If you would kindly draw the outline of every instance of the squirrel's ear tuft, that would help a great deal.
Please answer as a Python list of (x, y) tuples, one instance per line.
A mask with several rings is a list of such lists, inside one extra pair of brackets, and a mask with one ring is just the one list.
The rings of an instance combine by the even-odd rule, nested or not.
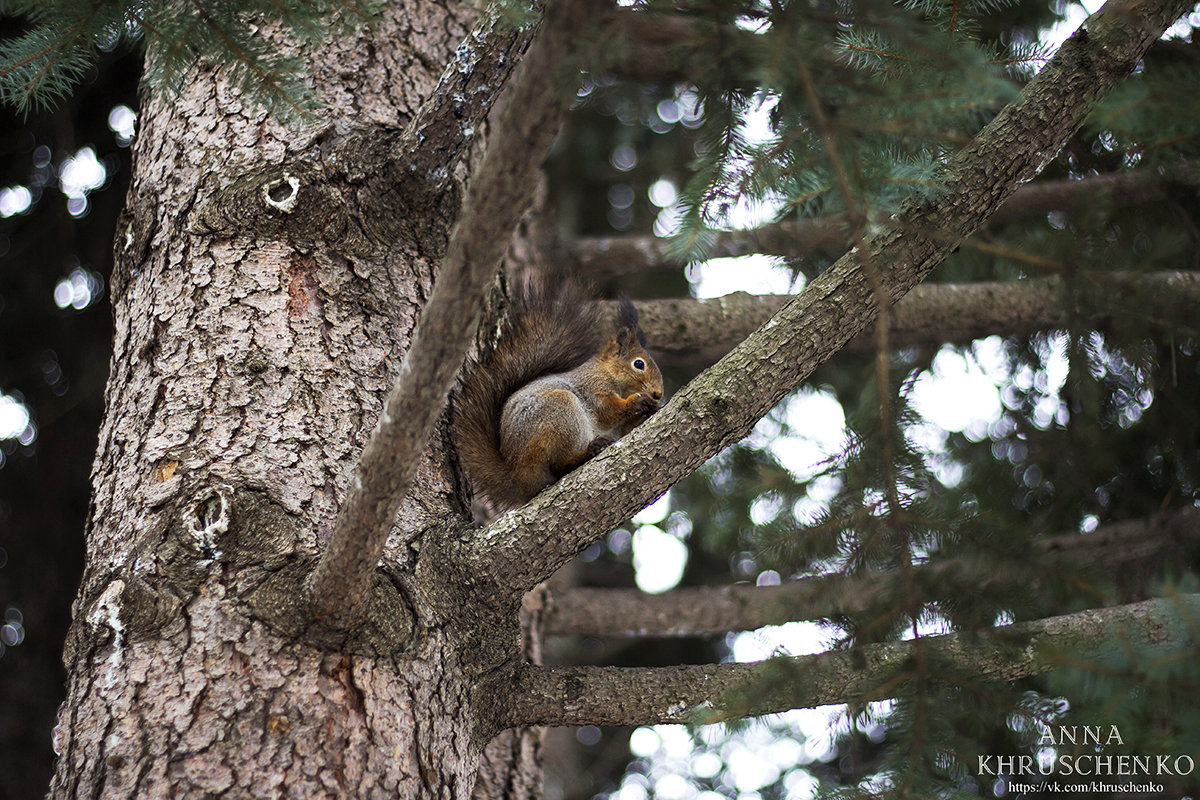
[(628, 297), (620, 296), (618, 303), (618, 321), (623, 341), (627, 341), (626, 336), (626, 331), (632, 334), (643, 349), (647, 346), (647, 340), (639, 325), (639, 313)]
[(620, 327), (637, 327), (639, 320), (639, 313), (629, 298), (625, 296), (621, 296), (618, 301), (618, 322)]
[(621, 329), (606, 341), (598, 356), (602, 359), (609, 359), (617, 357), (628, 349), (628, 329)]

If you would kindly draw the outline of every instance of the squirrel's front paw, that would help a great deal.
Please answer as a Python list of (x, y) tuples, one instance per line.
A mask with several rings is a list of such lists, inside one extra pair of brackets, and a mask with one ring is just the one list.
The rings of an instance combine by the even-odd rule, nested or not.
[(639, 393), (634, 396), (634, 402), (632, 406), (638, 416), (643, 417), (648, 417), (657, 411), (661, 405), (660, 401), (656, 399), (651, 395), (647, 393)]

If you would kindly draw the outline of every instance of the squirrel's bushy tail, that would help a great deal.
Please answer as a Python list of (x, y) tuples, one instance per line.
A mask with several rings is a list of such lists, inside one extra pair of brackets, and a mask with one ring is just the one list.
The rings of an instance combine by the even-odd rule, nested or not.
[(602, 311), (587, 299), (576, 284), (567, 282), (553, 288), (536, 282), (526, 286), (514, 300), (496, 346), (479, 360), (467, 366), (461, 394), (455, 402), (452, 415), (452, 427), (459, 458), (475, 487), (501, 508), (515, 507), (524, 501), (513, 483), (510, 466), (500, 453), (500, 420), (505, 400), (516, 390), (541, 376), (572, 370), (598, 353), (605, 340)]

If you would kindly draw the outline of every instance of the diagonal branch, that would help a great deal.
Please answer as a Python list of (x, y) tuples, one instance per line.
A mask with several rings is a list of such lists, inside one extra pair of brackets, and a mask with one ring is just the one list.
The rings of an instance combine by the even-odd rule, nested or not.
[[(448, 167), (467, 151), (467, 146), (478, 131), (534, 36), (536, 19), (516, 27), (505, 16), (498, 3), (490, 3), (481, 14), (475, 26), (459, 46), (436, 86), (406, 126), (394, 150), (394, 156), (404, 168), (421, 175), (451, 175)], [(533, 3), (535, 12), (541, 14), (542, 2)]]
[[(883, 699), (903, 693), (915, 649), (913, 641), (869, 645), (855, 649), (759, 662), (651, 668), (525, 666), (518, 674), (514, 695), (498, 705), (502, 710), (498, 728), (520, 725), (636, 725), (670, 723), (708, 723), (835, 703)], [(1200, 595), (1192, 594), (1020, 623), (987, 632), (969, 632), (921, 637), (922, 655), (926, 660), (947, 663), (958, 674), (971, 673), (981, 680), (1012, 682), (1066, 664), (1098, 667), (1116, 652), (1125, 652), (1117, 643), (1138, 652), (1152, 651), (1156, 656), (1175, 656), (1197, 647), (1200, 618)]]
[[(551, 596), (543, 617), (545, 634), (609, 635), (667, 637), (723, 633), (858, 612), (899, 591), (899, 573), (892, 571), (804, 578), (775, 586), (734, 585), (680, 589), (653, 596), (635, 589), (571, 588)], [(1143, 587), (1124, 584), (1156, 578), (1165, 563), (1186, 561), (1186, 554), (1200, 542), (1200, 509), (1189, 507), (1105, 526), (1086, 534), (1071, 533), (1035, 539), (1033, 557), (1042, 570), (1073, 570), (1099, 566), (1119, 584), (1126, 601)], [(988, 556), (986, 564), (956, 558), (915, 568), (919, 583), (946, 591), (948, 586), (968, 585), (978, 592), (987, 592), (990, 577), (1001, 578), (996, 557)], [(1029, 580), (1036, 584), (1038, 573), (1030, 573)]]
[(853, 248), (800, 295), (711, 369), (679, 392), (655, 417), (516, 511), (507, 514), (459, 544), (458, 555), (500, 593), (519, 596), (718, 451), (741, 438), (789, 390), (877, 318), (876, 297), (861, 268), (863, 257), (871, 259), (886, 293), (895, 302), (925, 277), (1024, 183), (1035, 176), (1078, 128), (1094, 101), (1129, 73), (1166, 27), (1192, 7), (1191, 0), (1112, 0), (1090, 17), (1021, 94), (946, 164), (945, 192), (936, 200), (913, 202), (892, 227), (876, 229), (866, 241), (867, 254)]
[(315, 625), (335, 631), (349, 631), (361, 621), (377, 563), (392, 528), (402, 495), (411, 482), (421, 450), (444, 406), (451, 386), (479, 322), (485, 289), (494, 277), (515, 226), (532, 199), (535, 176), (557, 132), (574, 88), (561, 82), (573, 33), (584, 29), (592, 10), (601, 6), (591, 0), (566, 0), (553, 4), (480, 165), (474, 175), (430, 297), (396, 383), (385, 402), (382, 416), (357, 466), (353, 488), (336, 521), (330, 542), (311, 578), (310, 594)]

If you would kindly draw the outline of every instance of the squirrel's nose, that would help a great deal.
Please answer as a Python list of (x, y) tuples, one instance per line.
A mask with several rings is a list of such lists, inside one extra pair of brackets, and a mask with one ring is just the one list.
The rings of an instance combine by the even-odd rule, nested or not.
[(661, 401), (663, 397), (663, 393), (660, 389), (659, 391), (652, 391), (651, 396), (657, 401)]

